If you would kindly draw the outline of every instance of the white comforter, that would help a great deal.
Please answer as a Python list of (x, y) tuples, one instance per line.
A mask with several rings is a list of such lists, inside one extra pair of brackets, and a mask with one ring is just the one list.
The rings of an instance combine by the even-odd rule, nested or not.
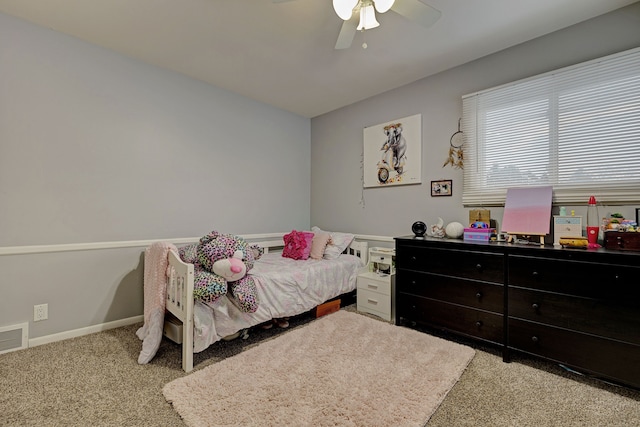
[(196, 301), (194, 321), (195, 326), (194, 337), (194, 352), (202, 351), (212, 344), (243, 329), (260, 324), (274, 318), (288, 317), (303, 313), (332, 298), (355, 289), (357, 273), (362, 264), (361, 259), (352, 255), (342, 254), (335, 260), (295, 260), (283, 257), (280, 253), (266, 253), (257, 261), (250, 273), (253, 277), (258, 289), (259, 307), (255, 313), (243, 313), (226, 296), (209, 305)]

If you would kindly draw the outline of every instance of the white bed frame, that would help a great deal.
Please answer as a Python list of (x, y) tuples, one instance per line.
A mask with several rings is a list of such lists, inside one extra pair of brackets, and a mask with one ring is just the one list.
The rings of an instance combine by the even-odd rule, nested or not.
[[(194, 321), (194, 299), (193, 295), (194, 285), (194, 264), (184, 263), (174, 251), (169, 251), (168, 259), (169, 265), (169, 273), (167, 288), (166, 310), (177, 318), (182, 324), (182, 367), (185, 372), (193, 371)], [(368, 242), (354, 240), (345, 252), (361, 258), (366, 266), (368, 254)], [(283, 239), (277, 240), (255, 241), (249, 243), (256, 244), (263, 248), (266, 254), (271, 250), (283, 248)]]

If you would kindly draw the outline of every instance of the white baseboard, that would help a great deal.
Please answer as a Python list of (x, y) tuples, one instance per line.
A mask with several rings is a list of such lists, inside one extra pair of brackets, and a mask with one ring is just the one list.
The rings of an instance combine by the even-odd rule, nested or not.
[(33, 347), (45, 344), (82, 336), (104, 331), (141, 322), (145, 319), (143, 315), (128, 318), (77, 329), (40, 337), (29, 339), (28, 346)]

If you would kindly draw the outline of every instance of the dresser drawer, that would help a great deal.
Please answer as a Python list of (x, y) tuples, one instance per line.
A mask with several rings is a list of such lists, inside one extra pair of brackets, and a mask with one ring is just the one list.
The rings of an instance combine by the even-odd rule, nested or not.
[(619, 250), (640, 251), (640, 233), (628, 232), (608, 231), (604, 233), (604, 241), (603, 245), (608, 249)]
[(396, 307), (398, 317), (404, 322), (412, 321), (464, 335), (497, 343), (503, 343), (503, 316), (496, 314), (457, 305), (415, 296), (399, 292)]
[(388, 276), (382, 280), (381, 280), (360, 275), (357, 278), (357, 283), (358, 293), (362, 290), (366, 290), (376, 292), (384, 295), (391, 296), (391, 282)]
[(628, 302), (620, 301), (616, 302), (577, 297), (568, 295), (515, 288), (509, 287), (508, 316), (545, 324), (611, 338), (640, 345), (640, 306), (637, 301)]
[(509, 348), (537, 355), (584, 370), (603, 377), (636, 387), (640, 387), (640, 346), (558, 328), (510, 318), (509, 323)]
[(499, 254), (448, 249), (421, 248), (415, 247), (410, 248), (398, 247), (397, 252), (397, 268), (412, 270), (472, 279), (502, 283), (504, 279), (504, 254)]
[(503, 284), (497, 284), (456, 278), (448, 276), (436, 275), (412, 271), (401, 270), (399, 274), (402, 292), (443, 301), (499, 313), (503, 313), (504, 301), (504, 288)]
[(640, 287), (637, 283), (640, 276), (640, 268), (626, 265), (616, 265), (566, 260), (557, 260), (545, 258), (527, 257), (509, 255), (509, 264), (508, 284), (515, 286), (601, 299), (609, 299), (614, 298), (618, 300), (640, 298)]

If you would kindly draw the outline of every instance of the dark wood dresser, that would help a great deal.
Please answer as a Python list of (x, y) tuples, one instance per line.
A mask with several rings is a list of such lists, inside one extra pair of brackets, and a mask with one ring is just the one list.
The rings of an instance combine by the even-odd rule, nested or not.
[(568, 249), (499, 243), (465, 242), (458, 240), (410, 237), (396, 237), (396, 324), (409, 326), (424, 325), (503, 347), (504, 360), (508, 362), (511, 351), (523, 352), (557, 362), (584, 373), (640, 389), (640, 253), (605, 250)]

